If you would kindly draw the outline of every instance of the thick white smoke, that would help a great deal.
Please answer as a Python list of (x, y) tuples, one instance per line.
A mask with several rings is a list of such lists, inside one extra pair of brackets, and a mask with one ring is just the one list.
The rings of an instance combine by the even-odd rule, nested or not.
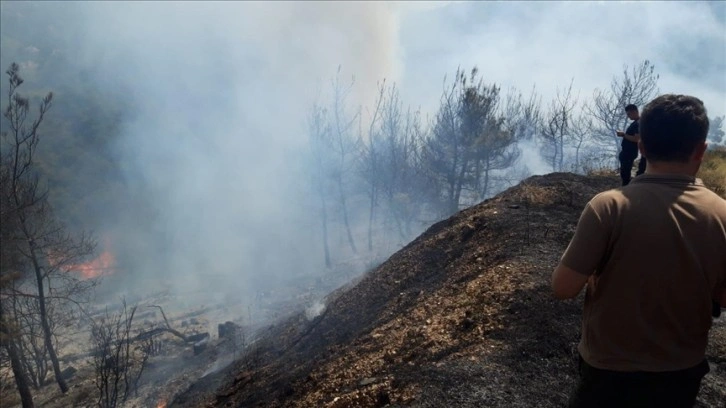
[[(574, 77), (574, 93), (586, 100), (595, 88), (606, 88), (624, 64), (633, 65), (650, 58), (660, 75), (660, 91), (689, 93), (702, 97), (713, 116), (726, 113), (725, 49), (726, 6), (716, 2), (661, 3), (553, 2), (325, 2), (90, 2), (64, 3), (62, 8), (39, 2), (22, 13), (51, 14), (60, 54), (74, 56), (58, 69), (82, 76), (100, 90), (124, 97), (133, 115), (123, 117), (121, 136), (114, 147), (130, 196), (107, 211), (107, 225), (120, 261), (133, 262), (135, 275), (160, 279), (179, 290), (206, 288), (228, 296), (274, 284), (275, 278), (309, 274), (322, 266), (318, 216), (298, 161), (307, 148), (306, 115), (314, 99), (330, 100), (330, 82), (340, 64), (342, 84), (355, 75), (356, 85), (348, 99), (350, 112), (373, 105), (378, 80), (398, 81), (404, 103), (420, 107), (429, 119), (438, 106), (443, 76), (477, 65), (486, 82), (527, 91), (535, 84), (546, 105), (557, 88), (565, 87)], [(523, 158), (534, 174), (546, 171), (535, 145), (523, 145)], [(13, 18), (12, 3), (3, 2), (3, 27)], [(32, 80), (33, 53), (19, 60)], [(331, 236), (331, 244), (345, 246), (344, 237)]]
[(88, 43), (83, 44), (85, 64), (97, 64), (99, 86), (118, 86), (131, 96), (137, 115), (127, 123), (117, 146), (120, 160), (127, 164), (127, 182), (140, 188), (155, 215), (151, 226), (133, 224), (133, 214), (125, 214), (127, 221), (114, 228), (129, 249), (125, 255), (136, 258), (137, 275), (160, 277), (177, 290), (204, 288), (229, 294), (272, 285), (277, 277), (301, 275), (321, 266), (322, 254), (309, 229), (319, 230), (318, 214), (301, 205), (300, 194), (305, 192), (302, 176), (291, 160), (307, 152), (306, 115), (315, 97), (328, 98), (330, 83), (340, 65), (342, 84), (355, 77), (355, 86), (349, 98), (351, 112), (361, 104), (373, 104), (377, 80), (396, 80), (402, 68), (398, 40), (398, 16), (391, 6), (381, 2), (344, 3), (340, 2), (162, 2), (104, 3), (84, 4), (82, 24), (86, 25)]

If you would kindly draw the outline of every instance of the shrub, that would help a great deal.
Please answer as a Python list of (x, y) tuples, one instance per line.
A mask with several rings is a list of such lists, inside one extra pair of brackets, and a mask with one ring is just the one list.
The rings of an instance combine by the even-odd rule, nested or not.
[(726, 147), (722, 146), (719, 146), (707, 151), (704, 157), (701, 167), (697, 176), (703, 181), (706, 187), (718, 194), (723, 198), (726, 199)]

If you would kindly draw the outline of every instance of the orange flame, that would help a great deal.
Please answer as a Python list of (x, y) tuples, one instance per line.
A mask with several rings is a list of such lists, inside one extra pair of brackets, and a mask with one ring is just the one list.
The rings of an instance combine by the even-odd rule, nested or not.
[(168, 403), (164, 400), (161, 400), (157, 403), (156, 408), (166, 408), (167, 404)]
[(65, 268), (68, 271), (74, 271), (79, 272), (84, 279), (89, 279), (112, 273), (115, 263), (115, 259), (112, 253), (105, 249), (97, 258), (87, 262), (75, 265), (71, 265)]

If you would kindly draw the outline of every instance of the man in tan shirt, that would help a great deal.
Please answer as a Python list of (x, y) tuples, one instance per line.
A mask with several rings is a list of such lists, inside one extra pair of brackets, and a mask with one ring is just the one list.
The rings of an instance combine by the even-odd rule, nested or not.
[(712, 301), (726, 307), (726, 201), (706, 188), (696, 176), (704, 155), (709, 124), (705, 108), (699, 99), (682, 95), (662, 95), (648, 104), (641, 114), (639, 150), (649, 163), (645, 174), (624, 187), (600, 193), (589, 202), (582, 213), (574, 235), (552, 277), (552, 286), (555, 296), (560, 299), (575, 298), (587, 284), (582, 323), (582, 336), (578, 348), (580, 355), (580, 381), (570, 400), (570, 407), (693, 407), (702, 378), (710, 370), (704, 356), (712, 320)]

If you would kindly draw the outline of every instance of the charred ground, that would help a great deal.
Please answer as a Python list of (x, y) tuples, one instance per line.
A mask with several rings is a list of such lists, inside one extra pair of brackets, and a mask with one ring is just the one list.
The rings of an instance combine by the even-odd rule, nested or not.
[[(562, 407), (576, 379), (576, 346), (579, 336), (582, 298), (563, 302), (553, 299), (549, 285), (550, 274), (570, 239), (583, 205), (598, 192), (618, 186), (620, 180), (612, 176), (578, 176), (566, 172), (528, 178), (519, 185), (435, 225), (388, 260), (352, 284), (328, 295), (325, 311), (311, 320), (302, 312), (264, 330), (242, 359), (213, 376), (203, 378), (169, 404), (175, 407), (253, 407), (372, 407), (395, 406), (439, 407)], [(711, 367), (699, 396), (699, 407), (720, 407), (726, 397), (726, 324), (716, 319), (707, 352)]]

